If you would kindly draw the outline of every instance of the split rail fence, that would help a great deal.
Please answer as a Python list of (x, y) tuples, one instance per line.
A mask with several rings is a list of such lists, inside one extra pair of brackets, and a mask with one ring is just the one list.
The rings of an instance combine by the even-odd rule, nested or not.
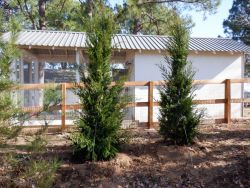
[[(206, 80), (197, 80), (193, 81), (193, 85), (221, 84), (225, 84), (225, 95), (224, 99), (220, 99), (198, 100), (194, 100), (194, 104), (224, 104), (224, 123), (231, 123), (232, 120), (231, 115), (231, 103), (250, 103), (250, 98), (231, 98), (231, 84), (239, 83), (243, 84), (244, 83), (250, 83), (250, 79), (245, 79), (227, 79), (222, 81)], [(132, 81), (130, 82), (125, 82), (123, 87), (134, 87), (143, 86), (148, 87), (148, 102), (132, 102), (128, 103), (127, 107), (148, 107), (148, 123), (147, 121), (148, 128), (153, 128), (155, 124), (153, 121), (153, 106), (159, 106), (159, 102), (153, 102), (153, 90), (155, 86), (159, 86), (164, 82), (160, 81)], [(67, 89), (72, 89), (77, 86), (72, 83), (61, 83), (52, 85), (55, 86), (61, 88), (61, 103), (57, 109), (61, 111), (61, 128), (63, 131), (66, 127), (66, 119), (65, 115), (67, 110), (76, 110), (80, 109), (80, 105), (76, 104), (66, 105), (66, 97)], [(50, 86), (52, 84), (25, 84), (17, 87), (16, 90), (29, 90), (44, 89)], [(23, 109), (27, 112), (34, 112), (42, 107), (26, 107)], [(114, 84), (116, 83), (111, 83)]]

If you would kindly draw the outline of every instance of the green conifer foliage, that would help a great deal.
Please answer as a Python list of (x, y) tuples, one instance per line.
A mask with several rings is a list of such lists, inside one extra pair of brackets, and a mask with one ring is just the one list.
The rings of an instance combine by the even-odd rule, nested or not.
[(192, 81), (194, 76), (194, 72), (192, 70), (191, 63), (187, 59), (188, 53), (188, 49), (189, 33), (183, 24), (178, 21), (173, 27), (172, 36), (167, 46), (168, 51), (169, 55), (166, 55), (166, 62), (168, 66), (161, 66), (162, 75), (165, 81), (164, 85), (160, 90), (160, 95), (161, 99), (160, 104), (160, 118), (159, 116), (160, 133), (166, 141), (169, 140), (173, 143), (180, 145), (185, 144), (192, 143), (193, 140), (197, 133), (197, 125), (200, 123), (201, 113), (194, 109), (193, 100)]
[(121, 94), (123, 89), (123, 81), (118, 81), (117, 85), (111, 86), (112, 79), (110, 61), (112, 49), (111, 48), (111, 39), (112, 35), (115, 30), (112, 12), (101, 5), (96, 5), (95, 10), (92, 16), (89, 20), (87, 33), (87, 43), (89, 47), (87, 53), (89, 61), (86, 68), (80, 68), (81, 82), (83, 82), (85, 86), (83, 87), (79, 86), (76, 92), (80, 99), (82, 108), (81, 118), (77, 122), (79, 129), (79, 131), (71, 137), (74, 147), (76, 156), (81, 159), (86, 160), (107, 160), (115, 156), (119, 147), (118, 136), (123, 117), (123, 108), (125, 104), (124, 98)]
[[(5, 142), (6, 140), (7, 139), (15, 137), (18, 132), (18, 130), (20, 130), (18, 126), (13, 126), (13, 120), (19, 117), (20, 117), (21, 113), (20, 109), (16, 107), (16, 105), (12, 103), (11, 93), (10, 89), (12, 88), (14, 84), (10, 79), (10, 72), (11, 74), (10, 66), (13, 60), (17, 58), (19, 54), (18, 50), (15, 45), (15, 41), (19, 30), (19, 25), (17, 21), (13, 18), (10, 18), (9, 25), (8, 23), (8, 28), (2, 28), (0, 29), (9, 30), (10, 32), (10, 40), (7, 42), (0, 39), (0, 144)], [(2, 15), (0, 12), (0, 22), (3, 22), (2, 21)], [(1, 23), (0, 24), (0, 26), (4, 26)]]

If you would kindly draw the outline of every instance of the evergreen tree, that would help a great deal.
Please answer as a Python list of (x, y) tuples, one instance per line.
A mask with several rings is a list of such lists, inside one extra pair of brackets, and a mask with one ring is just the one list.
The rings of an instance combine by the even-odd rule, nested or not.
[(123, 6), (118, 4), (115, 6), (116, 20), (122, 32), (137, 34), (139, 33), (146, 34), (169, 35), (171, 27), (174, 23), (174, 17), (177, 16), (174, 12), (178, 12), (178, 17), (181, 18), (188, 28), (193, 26), (191, 17), (186, 10), (190, 10), (201, 11), (205, 14), (210, 13), (215, 13), (219, 5), (221, 0), (124, 0)]
[[(21, 112), (12, 102), (11, 93), (10, 89), (12, 88), (14, 83), (10, 81), (10, 72), (11, 74), (10, 66), (13, 60), (17, 58), (19, 54), (17, 49), (15, 45), (15, 41), (17, 36), (17, 33), (19, 29), (19, 25), (15, 19), (11, 18), (9, 23), (8, 28), (1, 28), (1, 30), (9, 30), (10, 32), (10, 37), (11, 35), (9, 42), (3, 41), (0, 38), (0, 138), (1, 142), (3, 142), (7, 139), (14, 137), (17, 133), (19, 129), (17, 126), (13, 126), (14, 119), (20, 116)], [(0, 16), (1, 23), (3, 20), (2, 13)], [(0, 24), (1, 27), (4, 24)]]
[[(176, 15), (174, 10), (164, 4), (158, 4), (156, 3), (139, 5), (137, 1), (131, 0), (133, 1), (127, 1), (123, 6), (119, 5), (115, 5), (116, 14), (115, 19), (117, 23), (120, 27), (121, 32), (136, 34), (140, 33), (144, 34), (153, 35), (169, 35), (171, 27), (174, 23), (174, 19), (173, 19)], [(190, 17), (185, 17), (187, 18), (182, 18), (185, 23), (188, 27), (192, 27), (192, 22)]]
[(192, 143), (193, 139), (196, 135), (197, 131), (197, 126), (199, 123), (201, 116), (201, 114), (194, 110), (192, 90), (192, 82), (194, 74), (191, 68), (191, 64), (187, 61), (188, 51), (189, 32), (179, 20), (173, 27), (172, 32), (172, 36), (169, 41), (167, 47), (169, 55), (166, 55), (166, 61), (169, 66), (161, 66), (162, 75), (165, 81), (164, 84), (160, 90), (160, 118), (159, 116), (160, 134), (164, 136), (165, 141), (169, 140), (176, 144), (180, 145), (185, 144)]
[(225, 31), (224, 30), (225, 33), (230, 35), (233, 39), (238, 40), (240, 40), (249, 45), (250, 43), (250, 1), (242, 0), (234, 0), (233, 3), (232, 7), (229, 11), (229, 16), (226, 21), (225, 19), (223, 23), (223, 24)]
[(72, 138), (75, 154), (78, 159), (91, 160), (106, 160), (114, 157), (119, 147), (118, 136), (123, 117), (123, 108), (125, 105), (124, 99), (121, 93), (123, 89), (123, 81), (119, 81), (115, 86), (111, 86), (111, 80), (112, 82), (110, 61), (111, 53), (111, 39), (112, 35), (115, 30), (113, 16), (109, 9), (105, 8), (105, 6), (95, 4), (95, 8), (92, 13), (92, 18), (88, 19), (87, 42), (88, 46), (87, 53), (89, 61), (87, 65), (87, 71), (84, 67), (80, 68), (81, 81), (85, 87), (79, 86), (76, 92), (80, 99), (82, 112), (80, 118), (77, 122), (79, 132), (73, 135)]

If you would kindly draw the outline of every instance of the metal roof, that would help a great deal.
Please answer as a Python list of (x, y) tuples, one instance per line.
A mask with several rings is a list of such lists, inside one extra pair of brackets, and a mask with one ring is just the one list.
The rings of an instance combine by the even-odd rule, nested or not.
[[(20, 31), (16, 44), (20, 46), (37, 47), (50, 47), (77, 48), (86, 48), (86, 34), (83, 32), (56, 31), (51, 31), (31, 30)], [(165, 36), (153, 35), (142, 35), (120, 34), (115, 34), (112, 41), (113, 48), (124, 50), (165, 50), (169, 37)], [(245, 45), (244, 43), (235, 41), (236, 40), (221, 38), (191, 38), (189, 42), (189, 50), (192, 51), (232, 52), (250, 52), (250, 46)], [(2, 35), (4, 40), (8, 40), (10, 33), (6, 33)]]

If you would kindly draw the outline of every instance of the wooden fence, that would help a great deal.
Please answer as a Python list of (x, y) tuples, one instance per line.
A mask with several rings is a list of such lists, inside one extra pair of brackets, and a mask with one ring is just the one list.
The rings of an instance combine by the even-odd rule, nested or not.
[[(227, 79), (222, 81), (206, 80), (197, 80), (193, 81), (193, 85), (221, 84), (225, 84), (225, 95), (224, 99), (220, 99), (198, 100), (194, 100), (194, 104), (225, 104), (224, 113), (224, 123), (231, 123), (231, 103), (250, 103), (250, 98), (237, 98), (231, 99), (231, 84), (236, 83), (250, 83), (250, 79)], [(53, 86), (60, 87), (61, 91), (62, 98), (61, 105), (57, 106), (57, 110), (61, 110), (61, 128), (63, 131), (66, 127), (66, 119), (65, 115), (67, 110), (75, 110), (80, 109), (80, 105), (76, 104), (66, 105), (66, 94), (67, 89), (73, 89), (76, 85), (72, 83), (61, 83), (59, 84), (29, 84), (21, 85), (14, 89), (21, 90), (35, 90), (42, 89)], [(155, 86), (160, 86), (162, 83), (162, 81), (151, 81), (147, 82), (141, 81), (134, 81), (132, 82), (125, 82), (123, 87), (131, 87), (144, 86), (148, 87), (148, 102), (131, 102), (126, 106), (131, 107), (148, 107), (148, 128), (154, 128), (153, 115), (153, 106), (159, 106), (159, 102), (153, 102), (153, 90)], [(23, 109), (28, 112), (34, 112), (37, 110), (41, 109), (41, 107), (27, 107)], [(114, 84), (116, 83), (111, 83)]]

